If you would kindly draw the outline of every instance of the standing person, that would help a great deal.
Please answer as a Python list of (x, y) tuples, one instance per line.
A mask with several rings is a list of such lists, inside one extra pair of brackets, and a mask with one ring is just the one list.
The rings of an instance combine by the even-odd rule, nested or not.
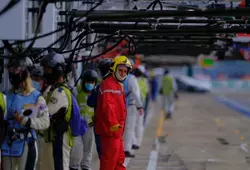
[(87, 105), (87, 99), (96, 85), (98, 77), (98, 75), (96, 71), (92, 70), (86, 70), (82, 76), (81, 85), (78, 89), (77, 100), (80, 106), (80, 110), (81, 114), (88, 122), (88, 130), (83, 136), (79, 136), (74, 138), (74, 146), (71, 152), (71, 156), (70, 165), (71, 170), (77, 170), (81, 167), (81, 170), (91, 170), (92, 154), (94, 140), (93, 123), (94, 109), (88, 106)]
[(123, 141), (123, 136), (124, 128), (126, 117), (126, 105), (125, 96), (122, 83), (126, 78), (130, 71), (132, 67), (129, 59), (125, 56), (118, 56), (114, 58), (111, 68), (112, 73), (102, 82), (99, 89), (98, 100), (96, 110), (96, 114), (94, 120), (95, 132), (97, 136), (97, 141), (100, 145), (99, 151), (100, 159), (100, 170), (124, 170), (126, 169), (123, 165), (125, 159)]
[(158, 94), (158, 84), (156, 76), (154, 71), (152, 71), (151, 74), (151, 78), (150, 82), (151, 88), (151, 95), (152, 101), (156, 102)]
[[(102, 59), (98, 64), (98, 68), (100, 75), (103, 81), (104, 80), (108, 77), (108, 76), (110, 73), (110, 67), (113, 61), (109, 58), (104, 58), (106, 59)], [(96, 108), (98, 99), (98, 95), (100, 84), (98, 84), (88, 97), (87, 101), (87, 105), (90, 107), (94, 108), (94, 112), (96, 112)], [(100, 142), (98, 142), (99, 136), (100, 135), (96, 135), (95, 130), (94, 131), (95, 139), (96, 149), (100, 159)], [(102, 82), (101, 80), (100, 83)]]
[(174, 111), (174, 98), (178, 98), (177, 90), (177, 86), (175, 80), (170, 74), (168, 69), (166, 69), (164, 75), (162, 79), (162, 87), (163, 101), (163, 108), (166, 114), (166, 118), (171, 119), (172, 115)]
[(144, 112), (143, 108), (143, 104), (141, 100), (140, 88), (138, 84), (138, 82), (136, 78), (133, 74), (128, 74), (128, 75), (124, 82), (123, 82), (126, 99), (127, 116), (126, 119), (124, 135), (124, 140), (125, 156), (128, 157), (135, 157), (135, 156), (131, 151), (133, 143), (134, 135), (135, 130), (137, 122), (137, 117), (138, 117), (142, 116)]
[(36, 141), (37, 137), (36, 130), (43, 130), (49, 127), (50, 123), (48, 110), (45, 99), (41, 95), (35, 88), (33, 88), (32, 82), (28, 68), (30, 59), (26, 58), (19, 61), (10, 61), (8, 67), (10, 82), (13, 86), (12, 90), (6, 92), (7, 104), (7, 108), (8, 112), (6, 118), (8, 122), (8, 131), (2, 146), (3, 166), (4, 170), (18, 169), (19, 170), (31, 170), (35, 169), (37, 161), (38, 150)]
[[(49, 112), (51, 116), (50, 115), (51, 126), (44, 134), (45, 141), (50, 148), (52, 146), (53, 153), (54, 169), (57, 170), (69, 170), (70, 155), (71, 149), (73, 145), (73, 138), (72, 138), (69, 126), (69, 120), (71, 112), (68, 112), (69, 104), (70, 102), (67, 94), (71, 92), (62, 87), (67, 87), (67, 86), (64, 80), (65, 68), (65, 61), (63, 56), (57, 53), (51, 52), (45, 57), (43, 61), (44, 77), (47, 84), (51, 85), (50, 90), (47, 94), (46, 100), (47, 98)], [(51, 148), (47, 152), (49, 159), (51, 156)]]
[[(31, 70), (31, 75), (32, 83), (35, 89), (40, 92), (43, 87), (45, 82), (44, 83), (43, 74), (43, 68), (39, 66), (40, 67), (36, 67)], [(43, 169), (42, 168), (43, 159), (42, 158), (44, 147), (44, 138), (43, 131), (37, 131), (37, 135), (38, 137), (37, 141), (38, 147), (38, 158), (37, 165), (36, 169), (39, 170)]]
[[(147, 92), (148, 94), (148, 89), (147, 82), (143, 75), (144, 75), (145, 69), (144, 67), (140, 65), (140, 66), (135, 69), (134, 73), (135, 75), (139, 85), (140, 97), (142, 104), (143, 107), (145, 107), (146, 98)], [(132, 149), (139, 149), (143, 138), (144, 128), (143, 121), (144, 123), (144, 116), (142, 115), (137, 115), (136, 118), (136, 124), (133, 136), (133, 142)]]

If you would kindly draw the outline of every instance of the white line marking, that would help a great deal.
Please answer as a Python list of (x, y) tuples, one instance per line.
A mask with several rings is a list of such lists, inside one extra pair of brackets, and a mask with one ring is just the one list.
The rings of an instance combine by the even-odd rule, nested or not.
[(241, 144), (240, 147), (244, 152), (248, 153), (249, 152), (248, 147), (248, 145), (246, 144)]
[(157, 166), (158, 155), (159, 147), (159, 143), (157, 139), (156, 139), (154, 143), (155, 147), (155, 150), (152, 150), (150, 154), (149, 162), (148, 163), (147, 170), (156, 170)]
[[(151, 107), (151, 105), (148, 109), (148, 114), (146, 118), (146, 122), (144, 128), (145, 130), (152, 117), (151, 110), (150, 111)], [(127, 167), (131, 159), (132, 158), (125, 158), (124, 164), (122, 164), (126, 167)], [(131, 153), (134, 154), (135, 152), (136, 151), (132, 150)], [(157, 141), (158, 143), (158, 140)]]

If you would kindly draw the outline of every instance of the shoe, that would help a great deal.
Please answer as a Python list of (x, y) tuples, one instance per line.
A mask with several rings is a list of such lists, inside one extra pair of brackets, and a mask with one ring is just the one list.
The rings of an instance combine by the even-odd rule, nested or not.
[(132, 149), (137, 150), (140, 148), (140, 147), (136, 145), (132, 145)]
[(171, 114), (168, 113), (165, 118), (167, 119), (171, 119), (172, 118)]
[(135, 158), (134, 157), (136, 156), (127, 151), (123, 152), (125, 153), (125, 157)]

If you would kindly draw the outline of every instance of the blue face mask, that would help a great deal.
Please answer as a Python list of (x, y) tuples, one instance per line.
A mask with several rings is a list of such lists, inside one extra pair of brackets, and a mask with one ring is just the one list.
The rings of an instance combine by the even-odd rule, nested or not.
[(40, 83), (36, 81), (33, 80), (32, 83), (35, 89), (39, 91), (41, 90), (40, 85)]
[(85, 82), (85, 87), (88, 91), (92, 91), (93, 90), (95, 85), (94, 84), (86, 83)]

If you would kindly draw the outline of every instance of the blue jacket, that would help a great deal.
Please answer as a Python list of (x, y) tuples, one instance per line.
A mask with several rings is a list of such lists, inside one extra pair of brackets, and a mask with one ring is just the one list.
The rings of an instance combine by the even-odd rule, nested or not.
[(95, 109), (97, 104), (98, 95), (98, 91), (99, 91), (100, 84), (96, 86), (96, 87), (91, 93), (88, 97), (87, 101), (87, 105), (90, 107), (91, 107)]

